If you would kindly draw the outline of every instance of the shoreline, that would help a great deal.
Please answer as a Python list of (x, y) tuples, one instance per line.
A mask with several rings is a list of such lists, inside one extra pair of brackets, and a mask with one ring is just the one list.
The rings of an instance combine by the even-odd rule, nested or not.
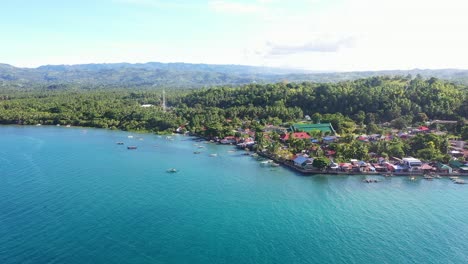
[[(263, 152), (254, 152), (261, 156), (270, 159), (279, 164), (303, 175), (331, 175), (356, 176), (360, 175), (361, 176), (374, 176), (393, 177), (395, 176), (400, 177), (423, 176), (427, 173), (421, 172), (394, 172), (390, 173), (390, 172), (385, 173), (377, 172), (360, 172), (350, 171), (346, 172), (342, 171), (333, 171), (327, 170), (323, 171), (317, 170), (311, 170), (305, 169), (298, 167), (291, 163), (279, 159), (269, 155)], [(468, 174), (456, 173), (436, 173), (437, 175), (445, 177), (456, 176), (468, 177)]]

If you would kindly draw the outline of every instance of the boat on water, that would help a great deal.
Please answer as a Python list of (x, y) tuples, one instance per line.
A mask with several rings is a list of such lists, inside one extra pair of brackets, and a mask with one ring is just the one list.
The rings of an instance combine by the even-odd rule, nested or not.
[(219, 155), (216, 153), (212, 153), (214, 154), (211, 154), (208, 156), (215, 157)]
[(380, 181), (376, 179), (375, 179), (364, 179), (363, 182), (368, 183), (376, 183)]
[(458, 179), (460, 178), (457, 176), (452, 176), (448, 178), (451, 179), (453, 181), (457, 180)]
[(423, 178), (427, 180), (432, 180), (435, 178), (433, 176), (429, 175), (424, 175)]
[(453, 182), (456, 184), (466, 184), (466, 182), (462, 179), (457, 179)]
[(412, 176), (408, 179), (411, 181), (416, 181), (417, 178), (414, 176)]
[(178, 171), (174, 168), (171, 168), (166, 171), (169, 173), (174, 173)]
[(200, 154), (202, 152), (200, 151), (195, 151), (192, 153), (196, 154)]
[(129, 135), (128, 138), (133, 138), (133, 136), (131, 135)]
[(124, 142), (116, 142), (117, 145), (124, 145)]
[(128, 146), (127, 149), (132, 150), (137, 149), (137, 146)]
[(269, 165), (271, 166), (274, 167), (278, 167), (281, 165), (278, 163), (273, 162)]

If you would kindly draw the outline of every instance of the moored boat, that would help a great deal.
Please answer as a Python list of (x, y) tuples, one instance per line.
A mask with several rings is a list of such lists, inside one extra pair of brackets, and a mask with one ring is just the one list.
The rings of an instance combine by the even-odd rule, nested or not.
[(137, 146), (128, 146), (127, 149), (132, 150), (137, 149)]
[(124, 145), (124, 142), (116, 142), (117, 145)]
[(462, 179), (457, 179), (453, 182), (456, 184), (466, 184), (466, 182)]
[(169, 173), (174, 173), (178, 171), (174, 168), (171, 168), (166, 171)]

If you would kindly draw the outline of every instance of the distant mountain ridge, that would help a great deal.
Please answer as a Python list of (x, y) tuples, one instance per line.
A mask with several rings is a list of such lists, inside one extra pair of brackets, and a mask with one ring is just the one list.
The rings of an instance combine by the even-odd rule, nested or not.
[(238, 65), (204, 64), (176, 63), (149, 62), (147, 63), (111, 63), (67, 65), (46, 65), (35, 68), (24, 68), (16, 67), (6, 64), (0, 64), (0, 84), (25, 86), (30, 85), (73, 85), (95, 87), (146, 87), (159, 86), (179, 88), (193, 88), (220, 85), (239, 85), (251, 83), (272, 83), (285, 81), (296, 82), (306, 81), (319, 82), (336, 82), (376, 76), (389, 75), (393, 76), (418, 75), (428, 78), (434, 77), (462, 84), (468, 84), (468, 70), (452, 69), (440, 69), (434, 70), (424, 69), (373, 71), (339, 72), (316, 72), (294, 69)]

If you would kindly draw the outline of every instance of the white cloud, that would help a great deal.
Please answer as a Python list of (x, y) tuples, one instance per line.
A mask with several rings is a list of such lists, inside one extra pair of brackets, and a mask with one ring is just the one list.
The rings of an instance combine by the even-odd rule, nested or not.
[(465, 12), (468, 8), (468, 3), (463, 0), (430, 1), (424, 0), (379, 0), (350, 0), (319, 9), (313, 4), (303, 6), (304, 14), (292, 17), (282, 16), (270, 21), (267, 28), (254, 36), (246, 49), (250, 62), (260, 65), (285, 66), (304, 68), (315, 70), (361, 70), (427, 68), (443, 68), (447, 67), (468, 68), (468, 54), (465, 47), (468, 47), (468, 35), (464, 33), (468, 27), (468, 20), (465, 16)]

